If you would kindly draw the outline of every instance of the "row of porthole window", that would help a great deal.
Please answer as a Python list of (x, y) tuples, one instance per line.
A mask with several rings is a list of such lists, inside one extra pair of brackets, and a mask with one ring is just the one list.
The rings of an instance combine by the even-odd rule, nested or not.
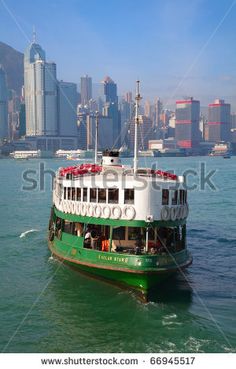
[[(107, 189), (89, 188), (64, 187), (63, 192), (63, 197), (65, 200), (80, 201), (86, 202), (105, 203), (111, 203), (116, 204), (120, 203), (119, 194), (119, 189), (115, 189), (111, 188)], [(134, 204), (134, 189), (124, 189), (124, 204)]]
[(171, 191), (167, 189), (163, 189), (162, 192), (162, 205), (183, 205), (187, 203), (187, 191), (182, 189), (181, 190), (177, 190)]

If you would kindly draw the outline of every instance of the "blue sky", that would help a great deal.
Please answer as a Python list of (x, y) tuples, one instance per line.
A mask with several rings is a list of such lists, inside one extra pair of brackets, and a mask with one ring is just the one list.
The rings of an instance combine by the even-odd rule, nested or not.
[(36, 26), (37, 40), (46, 51), (47, 59), (57, 62), (58, 78), (78, 83), (81, 75), (86, 73), (92, 76), (94, 82), (100, 82), (105, 75), (110, 75), (117, 83), (120, 95), (129, 90), (134, 90), (136, 77), (141, 80), (143, 97), (151, 99), (159, 95), (167, 104), (186, 95), (193, 96), (200, 99), (203, 105), (209, 102), (216, 97), (222, 97), (236, 106), (236, 1), (230, 0), (91, 0), (19, 0), (0, 0), (0, 40), (23, 52), (32, 37), (32, 26)]

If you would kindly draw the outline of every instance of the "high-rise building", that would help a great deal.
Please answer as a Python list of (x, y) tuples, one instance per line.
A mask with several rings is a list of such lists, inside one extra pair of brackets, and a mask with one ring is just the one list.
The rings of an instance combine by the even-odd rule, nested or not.
[[(98, 149), (100, 150), (104, 150), (112, 147), (113, 145), (113, 135), (112, 118), (107, 117), (103, 116), (100, 116), (98, 120)], [(88, 114), (86, 118), (87, 136), (87, 149), (94, 149), (95, 147), (96, 125), (96, 119), (94, 114)]]
[(8, 92), (6, 78), (6, 74), (2, 66), (0, 64), (0, 141), (8, 138)]
[(121, 139), (120, 135), (121, 131), (121, 119), (120, 112), (118, 108), (117, 86), (111, 78), (107, 76), (107, 77), (104, 78), (103, 85), (104, 89), (105, 103), (103, 109), (103, 115), (112, 119), (113, 133), (113, 147), (118, 149), (121, 145)]
[[(152, 120), (144, 115), (139, 115), (139, 123), (137, 129), (138, 149), (141, 150), (147, 150), (148, 146), (148, 141), (152, 139)], [(130, 126), (130, 142), (129, 146), (131, 150), (134, 150), (134, 146), (135, 126), (135, 119), (132, 119)]]
[(118, 104), (117, 87), (117, 86), (112, 79), (108, 76), (106, 76), (103, 81), (104, 90), (105, 102), (108, 103), (113, 103)]
[(82, 77), (81, 78), (80, 88), (81, 90), (81, 104), (84, 105), (88, 105), (89, 102), (92, 98), (92, 78), (87, 75), (86, 75)]
[(208, 105), (208, 120), (207, 127), (208, 135), (207, 140), (215, 142), (220, 141), (230, 141), (231, 116), (230, 115), (230, 104), (225, 103), (224, 100), (217, 99), (214, 101), (215, 102)]
[(175, 132), (175, 136), (178, 146), (182, 148), (195, 148), (198, 146), (200, 139), (199, 123), (200, 115), (200, 103), (198, 100), (194, 100), (191, 96), (191, 98), (176, 101), (176, 111)]
[(78, 129), (77, 126), (77, 87), (75, 83), (60, 81), (58, 84), (58, 102), (59, 124), (59, 136), (72, 136), (76, 137)]
[(56, 67), (56, 63), (49, 63), (45, 61), (45, 53), (41, 46), (33, 42), (32, 42), (26, 50), (24, 58), (24, 72), (25, 94), (26, 116), (26, 132), (27, 136), (38, 136), (57, 135), (57, 88)]

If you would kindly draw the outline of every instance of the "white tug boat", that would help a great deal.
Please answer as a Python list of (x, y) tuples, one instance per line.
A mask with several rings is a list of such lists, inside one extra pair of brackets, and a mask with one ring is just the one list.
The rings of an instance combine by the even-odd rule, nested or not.
[(134, 163), (133, 167), (122, 165), (119, 158), (119, 152), (106, 150), (103, 154), (102, 162), (98, 164), (97, 153), (98, 121), (96, 125), (95, 156), (95, 164), (85, 164), (64, 168), (59, 168), (55, 178), (53, 194), (53, 203), (49, 225), (49, 247), (53, 255), (70, 265), (76, 267), (80, 270), (127, 287), (136, 289), (145, 294), (169, 276), (183, 269), (192, 263), (192, 256), (187, 249), (186, 234), (186, 224), (188, 213), (187, 192), (185, 188), (185, 177), (155, 169), (138, 167), (138, 154), (137, 131), (139, 123), (139, 103), (141, 98), (139, 90), (139, 81), (137, 81), (136, 102)]

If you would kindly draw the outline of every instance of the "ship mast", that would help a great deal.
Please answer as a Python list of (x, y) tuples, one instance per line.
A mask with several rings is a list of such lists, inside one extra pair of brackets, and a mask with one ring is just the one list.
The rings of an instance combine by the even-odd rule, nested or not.
[(98, 119), (99, 113), (100, 112), (96, 111), (95, 116), (95, 156), (94, 160), (95, 164), (97, 164), (98, 158)]
[(135, 101), (136, 99), (135, 108), (135, 128), (134, 147), (134, 161), (133, 159), (134, 165), (134, 173), (136, 173), (138, 166), (138, 134), (139, 116), (139, 103), (141, 99), (139, 88), (140, 81), (138, 79), (136, 82), (136, 94)]

